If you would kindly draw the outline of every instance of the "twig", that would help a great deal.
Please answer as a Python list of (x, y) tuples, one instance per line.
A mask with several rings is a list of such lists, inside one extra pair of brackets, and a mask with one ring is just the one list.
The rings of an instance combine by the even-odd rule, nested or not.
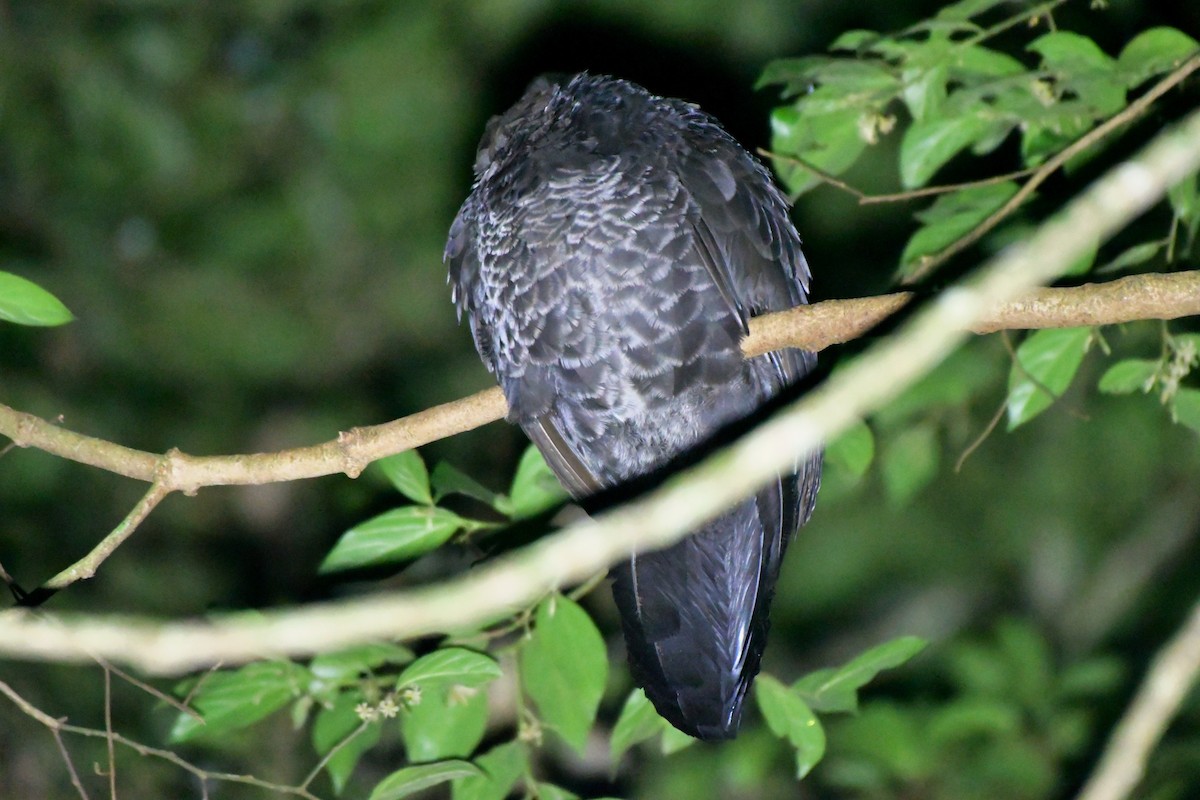
[(1155, 657), (1150, 669), (1129, 707), (1116, 727), (1097, 767), (1078, 796), (1078, 800), (1122, 800), (1130, 795), (1143, 776), (1149, 756), (1179, 709), (1180, 705), (1200, 674), (1200, 603), (1196, 603), (1185, 624)]
[(195, 765), (171, 751), (146, 745), (115, 732), (74, 725), (52, 717), (32, 704), (4, 682), (0, 680), (0, 693), (7, 697), (25, 714), (50, 730), (58, 741), (68, 765), (73, 782), (81, 796), (86, 800), (87, 796), (69, 759), (61, 739), (61, 734), (65, 733), (91, 738), (104, 738), (129, 748), (143, 756), (154, 757), (172, 764), (194, 775), (202, 782), (210, 780), (248, 785), (310, 800), (322, 800), (307, 789), (307, 785), (290, 786), (271, 782), (253, 776), (210, 771)]
[(667, 546), (793, 465), (797, 459), (884, 403), (938, 364), (991, 309), (1027, 292), (1035, 283), (1049, 280), (1161, 198), (1169, 187), (1200, 167), (1200, 114), (1197, 110), (1175, 129), (1160, 135), (1133, 160), (1111, 170), (1029, 238), (994, 258), (973, 277), (941, 295), (906, 324), (901, 332), (878, 343), (802, 398), (728, 447), (674, 478), (650, 495), (583, 522), (437, 586), (247, 615), (234, 613), (179, 623), (84, 614), (59, 617), (52, 623), (22, 609), (0, 612), (0, 652), (19, 657), (71, 661), (89, 658), (91, 652), (153, 672), (176, 673), (219, 661), (233, 663), (266, 656), (300, 656), (379, 638), (409, 637), (487, 624), (517, 611), (547, 591), (580, 581), (636, 551)]
[(1017, 209), (1048, 178), (1071, 159), (1094, 145), (1115, 130), (1142, 115), (1161, 97), (1200, 67), (1200, 53), (1192, 57), (1128, 106), (1057, 153), (1038, 168), (1011, 198), (968, 233), (939, 252), (921, 259), (917, 267), (902, 280), (901, 284), (910, 285), (922, 279), (951, 258), (971, 246)]
[(1031, 174), (1038, 168), (1032, 167), (996, 176), (953, 184), (947, 184), (925, 187), (901, 192), (881, 194), (870, 194), (804, 160), (792, 155), (778, 153), (759, 147), (757, 152), (764, 157), (795, 165), (811, 173), (823, 182), (851, 195), (858, 200), (859, 205), (869, 205), (901, 202), (973, 188), (992, 185), (1022, 178)]
[(44, 588), (51, 590), (58, 590), (79, 580), (91, 578), (101, 563), (109, 557), (137, 528), (162, 499), (166, 497), (170, 490), (156, 481), (119, 525), (85, 556), (47, 581)]

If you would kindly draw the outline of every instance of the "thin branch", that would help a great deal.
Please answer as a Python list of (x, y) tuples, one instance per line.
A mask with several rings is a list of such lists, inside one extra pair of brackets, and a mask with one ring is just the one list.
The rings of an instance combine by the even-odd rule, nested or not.
[[(46, 420), (0, 404), (0, 434), (10, 437), (18, 444), (143, 481), (157, 481), (164, 489), (193, 493), (206, 486), (266, 484), (343, 473), (356, 475), (373, 460), (473, 429), (502, 418), (506, 412), (503, 395), (497, 387), (386, 423), (354, 428), (325, 443), (270, 453), (194, 457), (176, 450), (164, 455), (135, 450), (65, 429)], [(1047, 288), (1027, 293), (1020, 299), (998, 305), (970, 326), (977, 334), (1009, 329), (1029, 329), (1114, 324), (1145, 319), (1171, 319), (1200, 314), (1200, 270), (1164, 274), (1152, 273), (1070, 288)], [(749, 357), (789, 346), (817, 351), (858, 338), (913, 300), (912, 293), (903, 292), (876, 297), (827, 301), (751, 319), (749, 336), (743, 341), (743, 350)]]
[(306, 784), (293, 786), (275, 783), (251, 776), (209, 771), (188, 761), (172, 751), (146, 745), (113, 731), (96, 729), (70, 724), (62, 719), (55, 719), (28, 701), (5, 682), (0, 681), (0, 693), (7, 697), (25, 714), (50, 730), (56, 738), (67, 761), (73, 782), (81, 796), (86, 799), (87, 795), (67, 755), (61, 737), (65, 733), (91, 738), (104, 738), (133, 750), (144, 757), (154, 757), (172, 764), (192, 774), (202, 782), (210, 780), (248, 785), (310, 800), (321, 800), (309, 791)]
[(1114, 168), (1030, 237), (991, 260), (977, 275), (939, 296), (894, 335), (882, 340), (819, 386), (732, 445), (672, 479), (650, 495), (580, 523), (439, 585), (409, 591), (246, 614), (225, 614), (181, 622), (96, 615), (57, 615), (51, 620), (21, 608), (0, 613), (0, 652), (19, 657), (74, 661), (88, 659), (92, 652), (151, 672), (176, 673), (220, 661), (235, 663), (265, 656), (301, 656), (365, 641), (473, 629), (514, 613), (545, 592), (581, 581), (635, 551), (665, 547), (788, 469), (802, 456), (890, 399), (939, 363), (992, 309), (1026, 293), (1038, 282), (1048, 281), (1162, 197), (1168, 187), (1200, 168), (1200, 114), (1198, 110), (1173, 129), (1160, 135), (1133, 160)]
[(79, 580), (91, 578), (101, 563), (109, 557), (136, 529), (159, 503), (166, 497), (170, 490), (156, 481), (119, 525), (85, 556), (46, 582), (44, 588), (55, 591)]
[(1118, 128), (1129, 123), (1143, 114), (1159, 99), (1200, 67), (1200, 53), (1192, 57), (1124, 109), (1079, 138), (1047, 160), (1011, 198), (968, 233), (939, 252), (921, 259), (917, 267), (903, 279), (902, 284), (912, 284), (926, 276), (951, 258), (977, 242), (1024, 203), (1043, 182), (1071, 159), (1093, 146)]
[(779, 153), (762, 148), (758, 148), (757, 152), (764, 157), (797, 166), (812, 174), (823, 182), (855, 197), (860, 205), (869, 205), (901, 202), (973, 188), (983, 187), (1018, 179), (1031, 175), (1038, 168), (1032, 167), (996, 176), (958, 183), (930, 186), (896, 193), (874, 194), (867, 193), (830, 173), (798, 157)]
[(1096, 769), (1078, 796), (1078, 800), (1122, 800), (1127, 798), (1143, 777), (1148, 759), (1200, 673), (1200, 601), (1193, 608), (1185, 624), (1155, 657), (1149, 672), (1115, 730)]

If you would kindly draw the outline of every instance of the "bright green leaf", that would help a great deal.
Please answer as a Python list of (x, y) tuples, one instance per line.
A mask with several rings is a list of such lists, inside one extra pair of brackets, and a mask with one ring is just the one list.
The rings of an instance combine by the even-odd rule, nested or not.
[(948, 68), (943, 62), (920, 69), (905, 70), (904, 77), (903, 99), (913, 119), (919, 121), (933, 117), (941, 111), (947, 95)]
[[(866, 143), (859, 134), (859, 123), (862, 113), (859, 109), (852, 108), (821, 114), (806, 114), (794, 105), (775, 109), (771, 114), (772, 150), (780, 155), (794, 157), (825, 172), (836, 175), (842, 174), (855, 163), (866, 147)], [(822, 182), (812, 172), (784, 158), (775, 160), (776, 168), (791, 192), (797, 195), (812, 188)]]
[(285, 661), (254, 662), (234, 671), (224, 671), (207, 674), (200, 679), (199, 688), (192, 693), (192, 707), (203, 716), (203, 722), (181, 711), (170, 732), (170, 739), (175, 742), (187, 741), (199, 736), (210, 738), (251, 725), (282, 708), (301, 693), (310, 680), (310, 673), (299, 665)]
[(481, 770), (470, 762), (454, 759), (445, 761), (406, 767), (394, 772), (378, 784), (370, 795), (369, 800), (394, 800), (411, 795), (423, 790), (452, 780), (481, 775)]
[(1200, 433), (1200, 390), (1188, 388), (1180, 388), (1172, 398), (1172, 415), (1175, 421), (1195, 431)]
[(500, 499), (495, 505), (498, 510), (516, 520), (525, 519), (536, 516), (567, 500), (568, 496), (536, 447), (529, 446), (521, 458), (507, 498)]
[(386, 512), (348, 530), (333, 547), (320, 566), (319, 572), (326, 573), (355, 568), (408, 561), (435, 549), (450, 539), (465, 524), (459, 516), (445, 509), (426, 506), (406, 506)]
[(1125, 45), (1117, 60), (1117, 66), (1131, 89), (1149, 78), (1176, 68), (1185, 60), (1200, 50), (1200, 44), (1193, 38), (1176, 29), (1168, 27), (1156, 27), (1140, 33)]
[(928, 208), (916, 216), (925, 225), (916, 231), (906, 246), (901, 256), (901, 274), (905, 275), (921, 264), (924, 257), (937, 254), (969, 233), (1014, 196), (1019, 187), (1011, 181), (996, 184), (965, 189), (943, 195)]
[(336, 794), (341, 794), (362, 755), (377, 744), (381, 735), (381, 726), (377, 724), (364, 725), (354, 708), (364, 700), (360, 692), (345, 692), (338, 695), (331, 707), (320, 709), (313, 726), (312, 735), (313, 747), (318, 756), (323, 756), (336, 746), (341, 745), (333, 755), (326, 761), (325, 766)]
[(488, 715), (487, 694), (479, 689), (460, 685), (422, 688), (419, 702), (409, 707), (401, 716), (400, 727), (408, 759), (415, 762), (432, 761), (445, 758), (470, 756), (482, 739), (486, 728)]
[(847, 31), (838, 36), (828, 49), (832, 51), (855, 51), (864, 45), (880, 38), (880, 34), (874, 31), (861, 29)]
[(1101, 378), (1098, 387), (1101, 392), (1109, 394), (1127, 394), (1137, 391), (1147, 392), (1151, 388), (1160, 368), (1160, 362), (1156, 360), (1140, 359), (1124, 359), (1110, 366)]
[(865, 474), (874, 456), (875, 450), (874, 436), (867, 424), (859, 420), (847, 429), (825, 448), (826, 463), (839, 465), (855, 476), (860, 477)]
[(805, 777), (824, 755), (826, 743), (824, 730), (816, 716), (800, 696), (771, 676), (759, 675), (755, 684), (756, 697), (759, 708), (770, 730), (777, 736), (785, 739), (795, 748), (797, 779)]
[(664, 730), (667, 724), (653, 707), (642, 689), (635, 689), (629, 695), (613, 728), (610, 745), (612, 760), (615, 764), (628, 749), (640, 742), (650, 738)]
[(470, 687), (480, 687), (500, 677), (503, 672), (494, 658), (486, 654), (460, 647), (444, 647), (422, 657), (410, 664), (399, 676), (396, 683), (397, 689), (416, 685), (424, 691), (436, 687), (459, 685)]
[(824, 712), (838, 712), (855, 711), (857, 707), (857, 691), (874, 679), (881, 671), (895, 668), (904, 664), (925, 648), (927, 642), (919, 637), (907, 636), (889, 641), (865, 651), (839, 668), (820, 670), (803, 677), (793, 684), (792, 689), (800, 694), (812, 708)]
[(1045, 65), (1053, 69), (1059, 69), (1071, 73), (1087, 70), (1111, 71), (1116, 62), (1109, 56), (1090, 38), (1073, 32), (1059, 30), (1042, 35), (1029, 44), (1026, 49), (1040, 54)]
[(513, 787), (526, 770), (528, 757), (524, 746), (514, 740), (496, 746), (473, 761), (484, 774), (463, 778), (455, 781), (452, 788), (452, 800), (505, 800)]
[(1091, 327), (1038, 330), (1025, 339), (1017, 349), (1017, 362), (1010, 371), (1008, 391), (1008, 430), (1013, 429), (1035, 417), (1047, 408), (1066, 391), (1081, 363), (1092, 335)]
[(901, 182), (904, 188), (909, 189), (924, 186), (944, 164), (989, 131), (990, 127), (985, 118), (969, 113), (958, 113), (951, 116), (940, 116), (914, 122), (904, 134), (899, 155)]
[(521, 680), (526, 692), (536, 703), (542, 721), (561, 735), (575, 750), (582, 752), (588, 732), (594, 721), (607, 678), (608, 664), (604, 641), (592, 620), (575, 602), (561, 595), (555, 595), (542, 602), (536, 612), (534, 630), (520, 652)]
[(352, 646), (333, 652), (320, 654), (311, 661), (309, 668), (314, 676), (326, 682), (340, 682), (357, 680), (361, 676), (386, 664), (405, 664), (415, 657), (409, 649), (392, 643), (375, 642)]
[(1025, 67), (1020, 61), (1005, 53), (979, 45), (973, 45), (956, 51), (955, 70), (988, 78), (998, 78), (1019, 75), (1025, 72)]
[(0, 271), (0, 319), (19, 324), (33, 326), (57, 326), (72, 321), (74, 317), (64, 304), (53, 295), (33, 282), (12, 273)]
[(375, 466), (399, 492), (415, 502), (425, 505), (433, 505), (429, 474), (423, 460), (415, 448), (373, 462)]
[(904, 505), (936, 476), (941, 453), (936, 430), (931, 422), (926, 421), (902, 430), (886, 443), (880, 458), (880, 469), (885, 491), (891, 503), (898, 507)]
[(499, 495), (481, 484), (473, 478), (447, 462), (440, 462), (434, 469), (430, 481), (434, 494), (435, 502), (439, 502), (445, 497), (452, 494), (457, 494), (472, 498), (490, 506), (495, 506)]

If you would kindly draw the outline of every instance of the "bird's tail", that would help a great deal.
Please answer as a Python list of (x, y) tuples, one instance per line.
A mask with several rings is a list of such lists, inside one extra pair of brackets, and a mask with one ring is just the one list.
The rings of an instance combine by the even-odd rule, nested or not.
[(768, 629), (768, 611), (785, 545), (798, 525), (799, 507), (794, 478), (776, 483), (667, 549), (638, 555), (614, 569), (614, 597), (620, 611), (632, 673), (660, 714), (680, 730), (701, 739), (729, 739), (737, 733), (745, 695), (758, 671)]

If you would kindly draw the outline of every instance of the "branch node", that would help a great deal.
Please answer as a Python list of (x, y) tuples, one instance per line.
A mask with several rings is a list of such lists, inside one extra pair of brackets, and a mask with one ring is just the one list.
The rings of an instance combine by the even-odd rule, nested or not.
[(339, 431), (336, 441), (341, 457), (341, 471), (349, 478), (356, 479), (370, 462), (363, 459), (354, 454), (361, 444), (362, 436), (362, 428), (356, 427), (346, 431)]

